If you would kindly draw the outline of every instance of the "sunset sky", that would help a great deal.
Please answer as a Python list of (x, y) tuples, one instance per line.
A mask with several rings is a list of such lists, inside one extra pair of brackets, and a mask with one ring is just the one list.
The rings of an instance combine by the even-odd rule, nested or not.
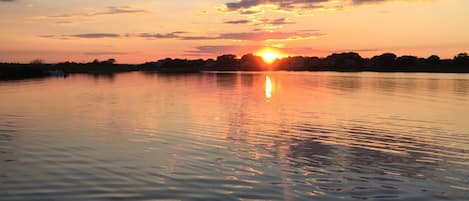
[(0, 62), (28, 62), (34, 59), (42, 59), (48, 62), (71, 61), (84, 62), (99, 59), (116, 58), (119, 63), (140, 63), (168, 57), (189, 58), (213, 58), (217, 55), (231, 53), (239, 55), (258, 51), (264, 48), (269, 47), (287, 55), (324, 56), (336, 52), (355, 51), (366, 57), (392, 51), (399, 55), (414, 55), (425, 57), (436, 54), (444, 58), (449, 58), (461, 52), (469, 52), (469, 1), (464, 0), (218, 0), (195, 1), (189, 0), (4, 0), (0, 0)]

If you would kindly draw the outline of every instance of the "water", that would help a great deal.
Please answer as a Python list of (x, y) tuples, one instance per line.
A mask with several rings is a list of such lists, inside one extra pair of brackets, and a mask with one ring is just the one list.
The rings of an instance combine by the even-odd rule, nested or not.
[(209, 73), (175, 76), (138, 73), (119, 74), (115, 76), (94, 76), (77, 75), (66, 78), (53, 78), (0, 83), (0, 200), (283, 200), (469, 200), (469, 126), (467, 118), (469, 113), (469, 75), (444, 74), (352, 73), (276, 73)]

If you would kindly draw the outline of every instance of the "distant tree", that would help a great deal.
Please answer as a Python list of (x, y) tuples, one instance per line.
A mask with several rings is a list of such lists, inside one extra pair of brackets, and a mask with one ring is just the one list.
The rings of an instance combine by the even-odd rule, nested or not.
[[(396, 59), (396, 65), (400, 67), (413, 67), (418, 65), (419, 63), (419, 59), (417, 57), (413, 56), (401, 56)], [(410, 69), (406, 69), (404, 70), (408, 70)]]
[(436, 55), (433, 55), (429, 57), (426, 60), (426, 65), (435, 66), (440, 64), (440, 57)]
[(216, 61), (213, 59), (210, 58), (206, 60), (203, 65), (202, 70), (213, 70), (214, 65), (215, 67)]
[(298, 71), (303, 71), (310, 70), (310, 66), (315, 62), (319, 63), (319, 59), (317, 57), (315, 58), (308, 58), (300, 56), (296, 56), (294, 57), (290, 57), (282, 59), (277, 62), (277, 66), (276, 68), (281, 70)]
[(217, 57), (217, 61), (229, 61), (236, 60), (236, 57), (238, 56), (231, 54), (225, 54), (227, 55), (222, 55)]
[(347, 52), (345, 53), (335, 53), (331, 55), (326, 58), (326, 64), (331, 67), (332, 67), (337, 70), (356, 70), (355, 68), (361, 67), (364, 63), (364, 59), (357, 53), (353, 52)]
[(469, 59), (468, 53), (459, 53), (458, 55), (454, 57), (455, 61), (457, 59)]
[(41, 65), (39, 64), (44, 64), (44, 61), (41, 59), (35, 59), (31, 61), (30, 64)]
[(395, 62), (397, 57), (395, 54), (391, 53), (383, 53), (385, 54), (380, 54), (382, 55), (372, 57), (370, 61), (371, 62), (371, 66), (375, 67), (388, 68), (389, 68), (395, 65)]
[(240, 61), (240, 70), (260, 70), (264, 67), (264, 63), (261, 57), (253, 55), (254, 54), (245, 54), (247, 55), (243, 55)]
[(458, 55), (454, 57), (453, 62), (454, 65), (456, 66), (465, 67), (469, 67), (469, 57), (467, 53), (459, 53)]
[(427, 58), (428, 61), (432, 61), (436, 62), (440, 61), (440, 57), (436, 55), (433, 55)]
[(116, 60), (113, 58), (111, 58), (105, 61), (104, 62), (104, 63), (109, 64), (115, 64)]
[(305, 60), (305, 65), (309, 67), (316, 68), (314, 67), (319, 67), (321, 64), (321, 59), (317, 57), (306, 57)]
[(232, 54), (228, 54), (226, 55), (218, 56), (216, 62), (217, 71), (218, 70), (238, 70), (239, 64), (239, 60), (235, 57), (237, 56)]

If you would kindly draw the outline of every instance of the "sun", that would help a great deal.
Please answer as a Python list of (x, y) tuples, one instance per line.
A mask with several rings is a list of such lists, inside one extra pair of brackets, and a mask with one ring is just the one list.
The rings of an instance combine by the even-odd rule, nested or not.
[(263, 61), (267, 64), (272, 64), (279, 59), (286, 57), (286, 56), (288, 56), (276, 48), (266, 47), (259, 50), (254, 53), (255, 55), (261, 57)]
[(263, 52), (261, 56), (265, 62), (270, 64), (274, 62), (278, 57), (279, 59), (279, 56), (273, 52), (269, 51), (265, 51), (267, 52)]

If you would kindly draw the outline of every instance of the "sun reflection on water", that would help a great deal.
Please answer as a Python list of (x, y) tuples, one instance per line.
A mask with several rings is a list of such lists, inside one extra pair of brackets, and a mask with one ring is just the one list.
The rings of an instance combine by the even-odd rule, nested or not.
[(267, 99), (271, 99), (272, 98), (273, 90), (273, 86), (272, 81), (270, 77), (271, 76), (266, 75), (265, 84), (265, 95)]

